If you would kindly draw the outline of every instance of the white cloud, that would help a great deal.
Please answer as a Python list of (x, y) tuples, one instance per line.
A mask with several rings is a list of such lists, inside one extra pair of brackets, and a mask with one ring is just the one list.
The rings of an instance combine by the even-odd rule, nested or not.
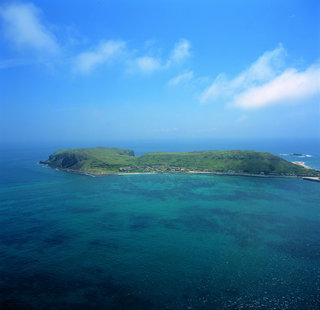
[(154, 71), (162, 69), (162, 66), (159, 60), (155, 58), (147, 56), (143, 56), (145, 57), (140, 57), (136, 59), (136, 65), (139, 70), (140, 71), (144, 73), (151, 73)]
[(134, 72), (140, 72), (149, 74), (157, 71), (164, 70), (168, 69), (174, 65), (182, 62), (188, 57), (190, 56), (190, 42), (185, 39), (181, 39), (175, 44), (173, 49), (170, 54), (170, 57), (166, 60), (159, 57), (148, 56), (144, 56), (138, 57), (133, 60), (128, 62), (129, 64), (129, 71)]
[(246, 109), (259, 108), (268, 105), (279, 103), (291, 103), (306, 99), (315, 96), (320, 96), (320, 66), (310, 66), (306, 71), (299, 72), (295, 69), (289, 69), (284, 72), (270, 81), (260, 86), (253, 87), (235, 96), (233, 103), (235, 106)]
[(212, 101), (224, 99), (230, 100), (234, 94), (242, 90), (267, 81), (276, 76), (280, 69), (282, 65), (285, 52), (284, 48), (280, 45), (279, 47), (272, 51), (267, 51), (252, 64), (249, 68), (242, 72), (233, 79), (228, 80), (225, 74), (219, 74), (215, 80), (202, 94), (200, 100), (202, 103), (206, 103)]
[(314, 96), (319, 92), (320, 86), (320, 77), (319, 66), (312, 66), (303, 71), (299, 71), (294, 68), (285, 68), (284, 60), (287, 51), (280, 44), (279, 47), (271, 51), (266, 52), (246, 70), (242, 72), (234, 78), (230, 80), (223, 74), (218, 75), (214, 82), (201, 94), (200, 101), (204, 103), (220, 101), (229, 103), (230, 105), (245, 109), (258, 108), (272, 104), (290, 103)]
[(181, 39), (176, 43), (172, 52), (171, 55), (169, 62), (172, 63), (178, 63), (184, 60), (188, 57), (190, 56), (190, 48), (191, 46), (189, 41), (185, 39)]
[(18, 47), (28, 47), (46, 53), (56, 53), (59, 51), (59, 47), (54, 36), (44, 24), (40, 21), (40, 10), (32, 4), (12, 4), (7, 6), (0, 8), (0, 15), (4, 23), (4, 29), (6, 37)]
[(124, 52), (125, 46), (126, 45), (124, 41), (116, 41), (110, 40), (101, 43), (91, 51), (83, 52), (76, 56), (74, 63), (75, 72), (76, 71), (83, 73), (87, 73), (94, 69), (97, 66), (106, 63), (111, 60), (120, 55)]
[(189, 81), (194, 78), (192, 77), (194, 76), (192, 71), (188, 71), (188, 72), (183, 73), (173, 78), (169, 81), (169, 85), (171, 86), (175, 86), (181, 83)]

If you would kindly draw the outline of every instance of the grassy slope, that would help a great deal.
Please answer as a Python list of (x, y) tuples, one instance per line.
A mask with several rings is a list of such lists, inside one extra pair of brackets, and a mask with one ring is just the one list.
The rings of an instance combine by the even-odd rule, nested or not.
[(206, 170), (214, 172), (227, 172), (231, 170), (235, 172), (255, 174), (262, 172), (266, 174), (274, 174), (278, 175), (285, 174), (289, 174), (309, 176), (315, 176), (320, 175), (320, 172), (310, 169), (306, 169), (286, 161), (272, 154), (264, 152), (244, 151), (211, 151), (180, 153), (150, 153), (135, 157), (133, 151), (113, 148), (92, 148), (86, 149), (61, 150), (50, 156), (48, 161), (44, 162), (53, 167), (76, 170), (76, 171), (96, 174), (115, 173), (119, 173), (119, 168), (128, 167), (136, 167), (131, 171), (142, 171), (147, 167), (161, 167), (162, 170), (166, 167), (177, 167), (192, 170)]
[(130, 150), (119, 149), (115, 148), (106, 148), (98, 147), (96, 148), (79, 149), (65, 150), (61, 150), (53, 154), (49, 157), (48, 161), (44, 162), (50, 165), (50, 166), (62, 169), (69, 169), (78, 171), (83, 172), (99, 174), (106, 173), (114, 173), (118, 172), (120, 167), (133, 165), (135, 160), (134, 156), (134, 152)]
[(275, 155), (265, 152), (243, 151), (205, 151), (201, 152), (177, 153), (152, 153), (146, 154), (137, 158), (137, 161), (146, 164), (154, 164), (174, 166), (187, 168), (193, 170), (201, 170), (208, 169), (209, 171), (222, 172), (227, 172), (230, 170), (237, 172), (241, 172), (253, 174), (258, 174), (261, 172), (268, 174), (273, 173), (279, 175), (282, 173), (286, 174), (305, 175), (313, 175), (314, 172), (286, 161)]

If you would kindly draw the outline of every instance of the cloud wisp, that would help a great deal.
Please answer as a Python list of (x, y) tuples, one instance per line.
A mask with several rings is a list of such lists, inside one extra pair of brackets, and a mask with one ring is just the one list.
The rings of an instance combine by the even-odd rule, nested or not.
[(160, 58), (147, 55), (142, 55), (138, 57), (132, 57), (133, 52), (129, 50), (125, 41), (119, 41), (110, 40), (101, 42), (100, 44), (89, 51), (86, 51), (79, 54), (74, 58), (74, 63), (73, 67), (75, 72), (85, 74), (89, 73), (99, 66), (104, 64), (111, 63), (116, 60), (122, 58), (127, 67), (127, 72), (134, 73), (151, 74), (154, 72), (168, 69), (172, 66), (183, 61), (190, 56), (190, 44), (187, 40), (183, 39), (176, 43), (168, 60), (164, 60)]
[(191, 55), (190, 48), (191, 50), (191, 45), (189, 41), (185, 39), (180, 39), (175, 45), (167, 64), (169, 66), (174, 63), (178, 63), (183, 61)]
[(193, 79), (194, 75), (192, 71), (188, 71), (188, 72), (183, 73), (171, 79), (168, 84), (170, 85), (168, 86), (176, 86), (183, 83), (187, 82)]
[(82, 73), (88, 73), (99, 65), (105, 64), (114, 60), (122, 54), (124, 53), (126, 44), (124, 41), (116, 41), (110, 40), (102, 42), (96, 47), (89, 51), (83, 52), (77, 55), (74, 60), (74, 71)]
[(143, 73), (151, 73), (158, 70), (161, 70), (163, 67), (160, 60), (156, 58), (148, 56), (142, 56), (144, 57), (139, 57), (134, 60), (134, 64), (135, 66), (138, 70), (139, 71)]
[(0, 17), (2, 18), (4, 26), (4, 32), (7, 39), (19, 48), (28, 48), (46, 54), (55, 54), (59, 52), (60, 48), (55, 37), (40, 19), (41, 11), (32, 4), (9, 4), (11, 5), (4, 6), (0, 8)]
[(308, 68), (304, 71), (299, 71), (294, 68), (285, 68), (285, 61), (286, 51), (280, 44), (276, 49), (266, 52), (260, 57), (246, 70), (242, 72), (233, 79), (228, 79), (225, 74), (220, 74), (215, 80), (200, 96), (200, 102), (204, 103), (217, 102), (224, 102), (232, 106), (244, 109), (253, 109), (275, 104), (292, 103), (305, 98), (309, 98), (318, 94), (320, 89), (320, 77), (319, 66), (314, 65)]
[(174, 47), (170, 54), (169, 58), (166, 60), (159, 57), (148, 56), (144, 56), (138, 57), (129, 62), (129, 71), (135, 73), (139, 72), (145, 74), (150, 74), (156, 71), (166, 70), (173, 66), (173, 65), (181, 63), (191, 55), (191, 45), (189, 41), (185, 39), (181, 39), (175, 43)]

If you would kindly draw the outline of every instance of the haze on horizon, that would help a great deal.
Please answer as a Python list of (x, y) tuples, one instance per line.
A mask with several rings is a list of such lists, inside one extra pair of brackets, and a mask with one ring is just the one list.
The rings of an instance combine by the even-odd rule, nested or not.
[(188, 139), (225, 138), (240, 139), (305, 138), (320, 139), (320, 64), (319, 60), (320, 42), (320, 3), (314, 0), (276, 1), (172, 1), (110, 1), (106, 2), (72, 1), (65, 2), (46, 1), (6, 1), (0, 5), (0, 135), (2, 142), (55, 141), (88, 141), (108, 139)]

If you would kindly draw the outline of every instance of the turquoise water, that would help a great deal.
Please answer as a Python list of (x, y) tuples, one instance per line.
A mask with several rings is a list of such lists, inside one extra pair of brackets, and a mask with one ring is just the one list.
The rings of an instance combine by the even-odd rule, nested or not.
[(296, 179), (266, 179), (262, 178), (196, 175), (139, 175), (92, 177), (57, 171), (34, 163), (38, 160), (46, 158), (49, 153), (43, 149), (37, 152), (25, 151), (23, 158), (16, 152), (4, 152), (1, 157), (0, 222), (0, 309), (7, 309), (320, 309), (320, 184)]

